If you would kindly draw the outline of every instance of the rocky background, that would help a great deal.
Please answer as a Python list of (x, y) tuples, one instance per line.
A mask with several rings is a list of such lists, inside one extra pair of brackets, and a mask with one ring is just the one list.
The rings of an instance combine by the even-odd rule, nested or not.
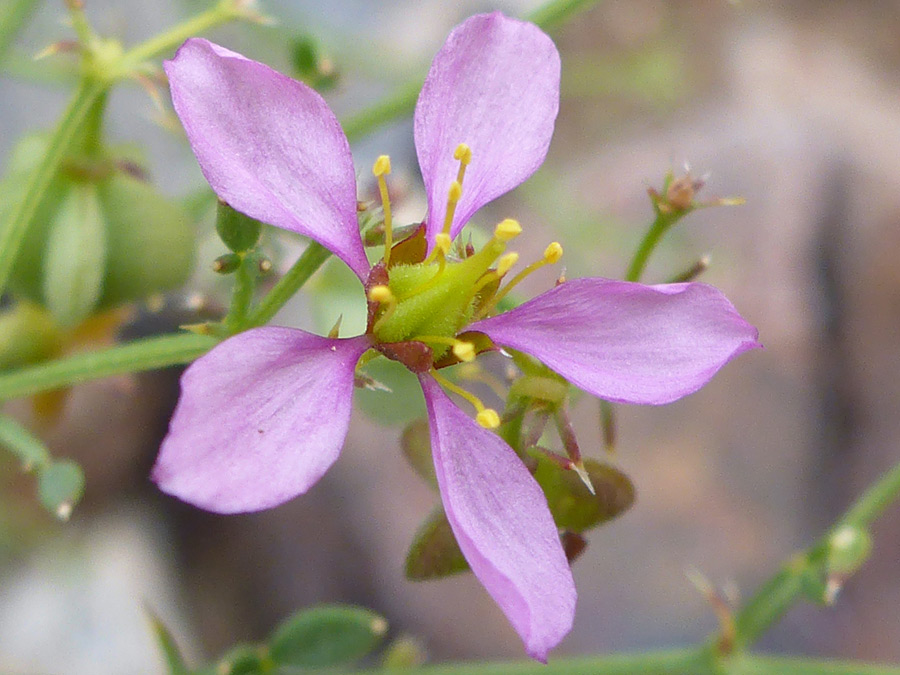
[[(685, 577), (688, 568), (748, 595), (794, 551), (811, 543), (872, 480), (898, 460), (900, 444), (900, 136), (900, 5), (884, 0), (815, 2), (608, 0), (554, 35), (563, 57), (563, 100), (554, 143), (545, 168), (518, 192), (495, 203), (478, 219), (485, 224), (513, 214), (526, 226), (522, 256), (538, 255), (551, 236), (564, 243), (568, 275), (620, 276), (651, 215), (645, 190), (688, 161), (695, 175), (709, 174), (702, 196), (745, 196), (746, 206), (704, 210), (685, 219), (654, 258), (646, 280), (660, 282), (709, 252), (713, 264), (703, 279), (720, 287), (760, 332), (765, 348), (732, 362), (701, 392), (665, 408), (620, 408), (617, 463), (635, 480), (639, 500), (628, 514), (591, 535), (589, 548), (574, 568), (580, 596), (575, 628), (557, 653), (595, 653), (675, 646), (702, 639), (717, 624), (708, 602)], [(379, 425), (358, 410), (342, 458), (311, 493), (270, 512), (225, 518), (199, 512), (160, 495), (146, 477), (177, 395), (177, 371), (83, 385), (72, 393), (57, 423), (40, 428), (54, 452), (84, 464), (88, 494), (68, 525), (56, 524), (34, 503), (32, 484), (5, 455), (0, 462), (0, 673), (148, 673), (160, 663), (141, 607), (149, 604), (169, 623), (192, 655), (214, 656), (237, 641), (258, 639), (295, 609), (323, 601), (361, 603), (386, 615), (394, 632), (417, 635), (433, 659), (521, 657), (521, 647), (500, 613), (471, 575), (422, 585), (404, 581), (401, 567), (410, 538), (436, 498), (406, 465), (398, 449), (399, 427)], [(458, 19), (494, 7), (520, 15), (534, 3), (327, 3), (267, 0), (265, 6), (287, 32), (304, 28), (330, 47), (344, 78), (331, 99), (339, 112), (356, 110), (424, 66)], [(799, 606), (767, 636), (761, 647), (781, 652), (900, 662), (900, 507), (877, 522), (873, 557), (847, 585), (833, 609)], [(111, 104), (110, 136), (146, 144), (155, 180), (175, 197), (203, 184), (183, 140), (156, 127), (151, 102), (137, 88), (122, 87)], [(52, 126), (66, 95), (63, 87), (24, 81), (0, 72), (0, 158), (24, 131)], [(136, 42), (200, 7), (203, 3), (88, 0), (88, 13), (102, 31)], [(360, 145), (356, 156), (362, 177), (376, 154), (390, 152), (398, 180), (408, 182), (410, 221), (422, 212), (410, 122), (399, 122)], [(231, 26), (211, 37), (282, 69), (287, 57), (263, 29)], [(17, 47), (30, 55), (66, 32), (59, 3), (49, 0)], [(602, 455), (596, 403), (585, 399), (575, 411), (579, 439), (589, 454)], [(301, 298), (277, 322), (310, 327), (311, 308)], [(205, 248), (195, 286), (216, 297)], [(28, 419), (27, 405), (9, 406)], [(552, 281), (536, 277), (534, 290)]]

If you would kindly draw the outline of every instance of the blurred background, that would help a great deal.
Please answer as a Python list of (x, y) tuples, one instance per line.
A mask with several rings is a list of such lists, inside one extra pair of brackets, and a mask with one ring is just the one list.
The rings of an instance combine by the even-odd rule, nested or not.
[[(671, 170), (707, 177), (700, 197), (743, 196), (746, 206), (701, 210), (680, 223), (653, 259), (645, 281), (662, 281), (709, 253), (712, 263), (703, 280), (717, 285), (759, 330), (766, 349), (736, 359), (699, 393), (664, 408), (620, 407), (617, 463), (635, 482), (638, 501), (626, 515), (590, 534), (588, 549), (573, 567), (580, 596), (575, 626), (556, 654), (604, 653), (676, 646), (698, 641), (717, 626), (710, 605), (684, 575), (694, 567), (719, 586), (733, 585), (746, 597), (795, 551), (810, 544), (900, 453), (900, 48), (900, 4), (883, 0), (802, 1), (606, 0), (553, 33), (564, 63), (560, 115), (547, 163), (534, 178), (475, 217), (484, 226), (515, 216), (527, 229), (516, 250), (536, 258), (552, 237), (564, 244), (567, 274), (619, 277), (652, 216), (646, 191)], [(74, 389), (54, 423), (40, 422), (25, 401), (5, 406), (37, 431), (55, 453), (83, 464), (88, 491), (68, 524), (56, 522), (35, 502), (33, 481), (10, 455), (0, 455), (0, 673), (161, 673), (161, 664), (143, 608), (148, 604), (170, 625), (190, 656), (212, 658), (235, 642), (258, 640), (297, 608), (324, 601), (363, 604), (387, 616), (394, 634), (417, 635), (433, 660), (522, 657), (521, 643), (471, 574), (424, 584), (404, 580), (403, 561), (411, 536), (437, 499), (405, 463), (398, 445), (397, 404), (387, 393), (358, 407), (340, 460), (310, 493), (268, 513), (225, 517), (203, 513), (160, 494), (147, 477), (177, 395), (177, 370), (99, 381)], [(398, 2), (263, 0), (277, 27), (228, 25), (208, 37), (289, 73), (294, 41), (312, 35), (335, 67), (338, 85), (325, 95), (339, 116), (355, 112), (424, 70), (452, 27), (472, 13), (497, 9), (519, 17), (539, 5), (534, 2)], [(760, 648), (785, 653), (900, 662), (900, 509), (894, 507), (876, 524), (872, 559), (848, 582), (834, 608), (800, 605), (765, 637)], [(0, 72), (0, 168), (22, 134), (53, 127), (71, 91), (61, 56), (34, 64), (30, 57), (53, 41), (71, 37), (61, 1), (45, 0)], [(195, 193), (205, 184), (185, 141), (140, 87), (126, 84), (114, 90), (106, 128), (111, 142), (137, 143), (145, 150), (153, 182), (174, 199)], [(362, 191), (369, 189), (369, 166), (379, 153), (393, 156), (392, 188), (405, 193), (398, 220), (413, 222), (425, 213), (409, 118), (390, 125), (354, 146)], [(202, 2), (85, 0), (88, 17), (99, 31), (133, 45), (207, 6)], [(336, 320), (340, 270), (329, 267), (274, 322), (324, 331)], [(208, 270), (219, 249), (206, 222), (189, 291), (203, 293), (212, 308), (227, 298), (227, 285)], [(573, 413), (582, 448), (589, 456), (603, 455), (596, 402), (583, 397)], [(146, 316), (128, 329), (138, 335), (180, 321), (176, 310)], [(536, 292), (553, 282), (550, 274), (529, 279)], [(297, 253), (286, 243), (283, 265)]]

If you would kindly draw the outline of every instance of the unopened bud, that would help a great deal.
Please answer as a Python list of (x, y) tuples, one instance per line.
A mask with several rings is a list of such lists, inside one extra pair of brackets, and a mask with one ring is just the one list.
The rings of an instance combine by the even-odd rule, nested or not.
[(234, 253), (227, 253), (215, 259), (212, 264), (212, 270), (217, 273), (222, 274), (230, 274), (236, 271), (241, 263), (241, 257)]

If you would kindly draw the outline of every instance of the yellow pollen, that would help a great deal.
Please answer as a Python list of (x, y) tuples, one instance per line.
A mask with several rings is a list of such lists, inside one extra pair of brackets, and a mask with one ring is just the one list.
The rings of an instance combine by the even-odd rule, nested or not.
[(522, 231), (520, 224), (515, 219), (505, 219), (498, 224), (495, 228), (494, 237), (502, 242), (507, 242), (518, 236)]
[(453, 345), (452, 350), (453, 354), (459, 359), (464, 362), (470, 362), (475, 360), (476, 354), (473, 343), (463, 341), (459, 341)]
[(395, 300), (395, 297), (389, 287), (385, 285), (376, 285), (369, 289), (368, 296), (370, 301), (381, 303), (389, 303)]
[(466, 143), (460, 143), (455, 150), (453, 155), (454, 159), (458, 160), (462, 165), (467, 166), (471, 162), (472, 154), (471, 148)]
[(453, 158), (460, 162), (460, 166), (458, 170), (457, 178), (457, 182), (462, 185), (467, 166), (471, 163), (472, 153), (471, 149), (466, 143), (460, 143), (454, 152)]
[(390, 157), (387, 155), (381, 155), (376, 160), (373, 167), (373, 174), (377, 177), (391, 173), (391, 166)]
[(494, 409), (486, 408), (477, 413), (476, 418), (477, 423), (484, 428), (489, 429), (494, 429), (500, 426), (500, 418), (497, 412)]
[(499, 277), (503, 276), (518, 262), (519, 254), (514, 252), (506, 253), (499, 259), (496, 272)]
[(563, 247), (557, 242), (553, 242), (548, 245), (544, 252), (544, 260), (549, 264), (553, 264), (559, 261), (563, 254)]
[(389, 155), (381, 155), (375, 162), (373, 168), (373, 173), (376, 177), (378, 181), (379, 191), (382, 203), (384, 222), (385, 251), (383, 256), (385, 266), (389, 265), (391, 249), (393, 244), (392, 237), (392, 218), (390, 200), (386, 182), (384, 176), (391, 173), (391, 165)]

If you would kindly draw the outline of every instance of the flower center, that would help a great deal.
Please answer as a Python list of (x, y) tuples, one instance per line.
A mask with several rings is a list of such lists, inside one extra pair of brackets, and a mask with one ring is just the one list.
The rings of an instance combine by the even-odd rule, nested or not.
[[(436, 235), (431, 253), (425, 257), (425, 245), (420, 238), (418, 247), (410, 244), (423, 233), (418, 232), (397, 244), (393, 243), (392, 214), (385, 176), (391, 173), (390, 157), (381, 155), (373, 165), (373, 173), (378, 181), (384, 216), (384, 258), (373, 270), (367, 293), (371, 312), (368, 332), (380, 351), (407, 364), (415, 372), (424, 372), (418, 360), (414, 365), (398, 355), (396, 343), (423, 343), (430, 351), (432, 364), (451, 355), (460, 362), (472, 362), (478, 354), (474, 343), (456, 337), (467, 324), (490, 313), (515, 285), (536, 269), (559, 260), (563, 248), (555, 242), (548, 246), (542, 259), (528, 266), (501, 290), (499, 284), (518, 260), (518, 253), (506, 253), (507, 243), (520, 234), (522, 229), (517, 221), (508, 218), (498, 224), (490, 241), (476, 253), (469, 245), (451, 253), (451, 228), (457, 204), (461, 198), (466, 169), (472, 159), (472, 150), (464, 143), (457, 146), (453, 156), (460, 163), (457, 176), (448, 189), (447, 206), (441, 232)], [(476, 407), (478, 423), (489, 428), (496, 427), (500, 421), (495, 411), (484, 407), (477, 398), (441, 376), (431, 367), (432, 374), (443, 387), (464, 397)], [(417, 256), (410, 255), (409, 250), (418, 250)], [(422, 355), (415, 351), (416, 360)]]

